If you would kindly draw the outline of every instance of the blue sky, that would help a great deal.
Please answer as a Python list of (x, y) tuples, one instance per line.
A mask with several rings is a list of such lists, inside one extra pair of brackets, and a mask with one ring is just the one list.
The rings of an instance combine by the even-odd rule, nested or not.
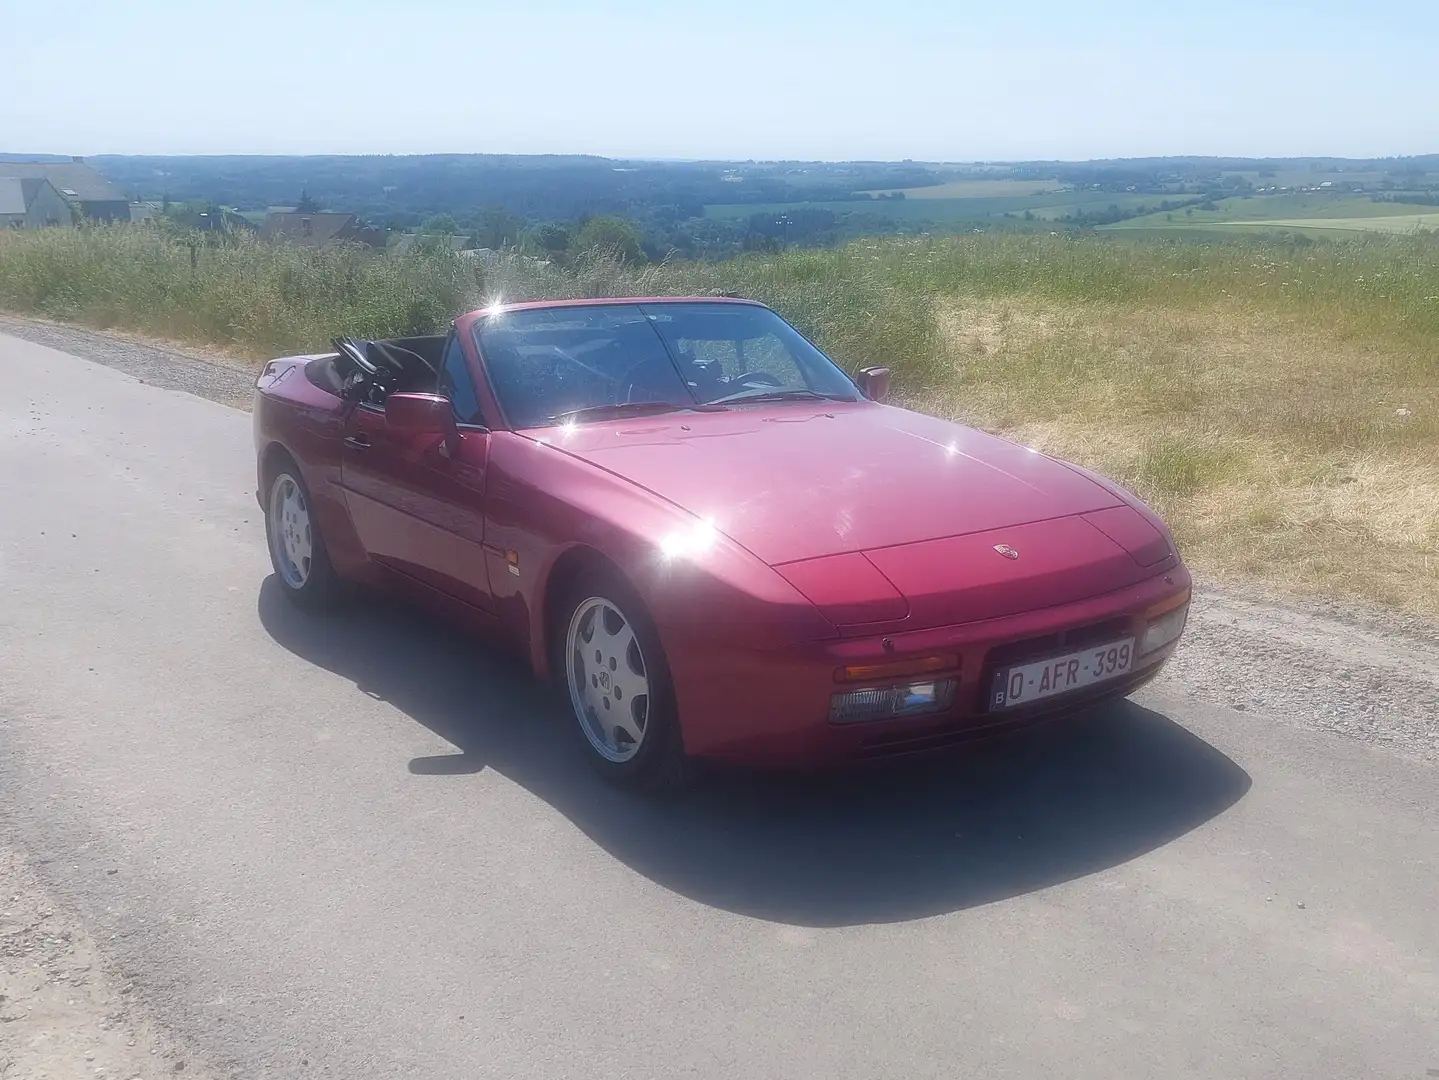
[(1439, 152), (1439, 0), (1392, 0), (1388, 3), (1209, 0), (1205, 2), (970, 3), (965, 0), (728, 0), (724, 3), (540, 0), (502, 4), (445, 0), (251, 0), (221, 4), (180, 0), (0, 0), (5, 62), (0, 65), (0, 151), (72, 153), (260, 153), (573, 152), (656, 157), (979, 160), (1199, 154), (1371, 156)]

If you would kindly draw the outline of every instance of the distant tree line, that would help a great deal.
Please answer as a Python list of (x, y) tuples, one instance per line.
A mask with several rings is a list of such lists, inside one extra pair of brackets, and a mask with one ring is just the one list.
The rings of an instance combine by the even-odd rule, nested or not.
[[(749, 251), (828, 246), (856, 236), (956, 231), (985, 226), (1089, 228), (1156, 211), (1210, 209), (1221, 199), (1246, 195), (1272, 185), (1279, 172), (1318, 175), (1326, 169), (1369, 170), (1368, 194), (1430, 205), (1439, 203), (1439, 156), (1391, 160), (1175, 158), (953, 166), (913, 163), (699, 162), (629, 162), (582, 156), (427, 155), (406, 157), (98, 157), (90, 161), (134, 198), (163, 202), (169, 222), (179, 228), (219, 233), (247, 227), (236, 211), (259, 223), (270, 208), (349, 211), (383, 231), (419, 233), (422, 246), (460, 235), (477, 247), (519, 250), (559, 262), (598, 244), (637, 262), (671, 257), (718, 259)], [(904, 190), (968, 179), (1059, 180), (1085, 195), (1075, 210), (1053, 221), (1010, 200), (972, 218), (925, 217), (922, 200), (906, 201)], [(756, 207), (753, 213), (708, 216), (706, 206)], [(1360, 189), (1335, 172), (1334, 191)], [(1092, 197), (1110, 192), (1113, 202)]]

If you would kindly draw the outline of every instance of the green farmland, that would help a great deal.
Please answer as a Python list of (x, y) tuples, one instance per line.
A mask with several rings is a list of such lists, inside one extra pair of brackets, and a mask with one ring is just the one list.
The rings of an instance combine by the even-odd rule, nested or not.
[[(950, 225), (972, 223), (976, 225), (1005, 221), (1008, 214), (1020, 220), (1027, 211), (1036, 220), (1053, 221), (1088, 211), (1102, 211), (1114, 206), (1126, 210), (1158, 206), (1167, 196), (1156, 194), (1121, 194), (1103, 191), (1062, 190), (1020, 195), (961, 198), (922, 198), (766, 203), (713, 204), (705, 207), (706, 217), (719, 220), (743, 220), (755, 215), (778, 216), (803, 210), (831, 212), (835, 214), (877, 215), (912, 224)], [(1185, 196), (1169, 196), (1171, 200), (1178, 201)]]
[(901, 194), (907, 199), (933, 200), (956, 199), (984, 199), (1018, 197), (1056, 192), (1066, 189), (1065, 184), (1051, 180), (1032, 181), (1005, 179), (967, 179), (923, 187), (875, 190), (866, 193), (875, 196)]
[(1424, 228), (1439, 228), (1439, 207), (1421, 204), (1375, 201), (1364, 195), (1315, 192), (1230, 198), (1218, 201), (1211, 211), (1190, 206), (1182, 210), (1149, 214), (1102, 227), (1109, 231), (1138, 231), (1195, 234), (1203, 232), (1246, 233), (1269, 231), (1380, 232), (1405, 233)]

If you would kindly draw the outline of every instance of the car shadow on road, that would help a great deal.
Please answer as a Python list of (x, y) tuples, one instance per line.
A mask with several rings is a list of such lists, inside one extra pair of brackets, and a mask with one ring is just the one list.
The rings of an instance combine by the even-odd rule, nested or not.
[(292, 608), (272, 576), (261, 588), (259, 619), (274, 640), (295, 654), (352, 681), (364, 693), (387, 701), (456, 747), (457, 753), (408, 761), (413, 775), (454, 778), (493, 768), (554, 806), (615, 858), (661, 885), (701, 903), (754, 917), (803, 926), (833, 926), (915, 919), (998, 901), (1112, 867), (1159, 847), (1222, 813), (1247, 793), (1250, 777), (1224, 754), (1163, 715), (1129, 702), (954, 756), (836, 776), (800, 778), (719, 773), (684, 794), (657, 800), (617, 791), (596, 777), (582, 757), (579, 734), (557, 692), (536, 683), (522, 666), (456, 631), (382, 599), (365, 599), (332, 616), (313, 616)]

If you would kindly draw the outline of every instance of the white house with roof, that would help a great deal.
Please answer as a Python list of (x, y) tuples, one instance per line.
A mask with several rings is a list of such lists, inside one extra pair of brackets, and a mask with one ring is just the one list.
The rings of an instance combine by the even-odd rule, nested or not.
[(48, 182), (70, 205), (75, 206), (83, 217), (90, 220), (128, 222), (131, 217), (130, 205), (122, 190), (105, 178), (81, 157), (75, 157), (67, 162), (23, 162), (0, 160), (0, 179), (41, 180)]
[(72, 224), (71, 204), (49, 181), (42, 178), (24, 178), (0, 176), (0, 228), (41, 228), (47, 226)]

